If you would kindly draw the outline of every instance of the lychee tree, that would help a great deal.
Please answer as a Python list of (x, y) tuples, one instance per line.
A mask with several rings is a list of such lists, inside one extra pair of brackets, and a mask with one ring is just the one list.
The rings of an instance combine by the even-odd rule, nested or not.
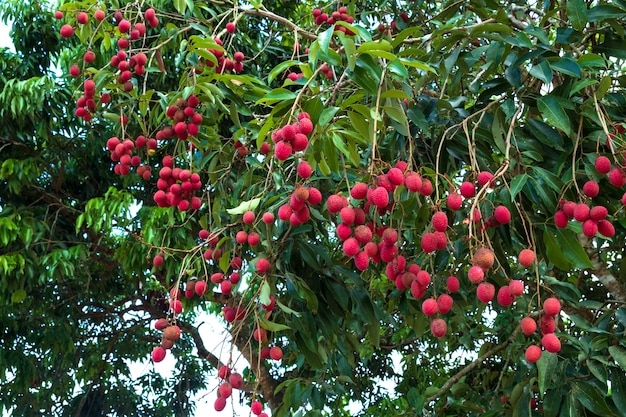
[[(60, 3), (51, 11), (34, 2), (3, 5), (4, 15), (19, 23), (15, 31), (48, 60), (25, 60), (27, 48), (2, 57), (3, 68), (18, 59), (29, 71), (2, 79), (2, 178), (0, 228), (4, 335), (1, 403), (22, 415), (53, 413), (61, 415), (191, 415), (195, 406), (189, 397), (214, 381), (209, 403), (217, 412), (236, 401), (255, 415), (351, 415), (357, 406), (361, 415), (626, 415), (626, 284), (622, 273), (626, 194), (624, 60), (626, 3), (621, 1), (511, 4), (488, 2), (332, 2), (252, 1), (248, 3), (184, 1), (124, 2), (86, 0)], [(226, 359), (208, 349), (195, 321), (203, 313), (217, 316), (227, 330), (231, 352)], [(138, 382), (143, 392), (130, 389), (128, 360), (152, 360), (151, 372)], [(168, 381), (154, 375), (168, 354), (177, 358), (177, 374)], [(62, 73), (56, 74), (38, 62), (55, 62)], [(37, 43), (36, 28), (45, 32), (46, 48)], [(381, 381), (393, 381), (392, 393), (380, 388)], [(38, 7), (32, 26), (22, 23)]]

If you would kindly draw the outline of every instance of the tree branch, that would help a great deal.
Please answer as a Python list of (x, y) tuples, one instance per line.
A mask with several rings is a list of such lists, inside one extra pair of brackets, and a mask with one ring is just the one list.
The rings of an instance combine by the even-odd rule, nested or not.
[(604, 286), (616, 301), (626, 302), (626, 288), (611, 272), (607, 267), (605, 262), (600, 257), (600, 251), (596, 248), (592, 247), (590, 239), (585, 239), (581, 236), (579, 239), (593, 266), (593, 267), (589, 272), (595, 276)]

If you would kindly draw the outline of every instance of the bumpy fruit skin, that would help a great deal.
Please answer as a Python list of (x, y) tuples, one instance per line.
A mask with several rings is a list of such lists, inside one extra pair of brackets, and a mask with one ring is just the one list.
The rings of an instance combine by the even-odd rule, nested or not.
[(554, 218), (555, 224), (558, 228), (566, 228), (569, 220), (567, 215), (563, 211), (559, 210), (555, 214)]
[(584, 221), (582, 227), (582, 231), (585, 236), (589, 238), (594, 238), (598, 231), (598, 223), (593, 220), (589, 219)]
[(404, 184), (407, 189), (412, 192), (419, 192), (422, 186), (422, 180), (419, 174), (412, 172), (414, 173), (411, 173), (407, 174), (404, 180)]
[(598, 205), (600, 206), (595, 206), (591, 209), (589, 214), (589, 218), (593, 220), (598, 221), (602, 220), (606, 218), (608, 214), (608, 210), (606, 207), (602, 206)]
[(163, 361), (165, 357), (167, 352), (165, 348), (158, 346), (153, 349), (151, 355), (153, 362), (157, 363)]
[(620, 168), (616, 167), (611, 170), (608, 175), (609, 179), (609, 182), (614, 186), (619, 188), (623, 187), (626, 183), (626, 175)]
[(597, 225), (598, 229), (598, 231), (601, 235), (606, 237), (609, 238), (613, 237), (615, 234), (615, 229), (611, 222), (607, 220), (603, 219), (603, 220), (598, 221)]
[(459, 189), (460, 194), (465, 198), (470, 198), (474, 197), (476, 193), (476, 189), (473, 183), (467, 181), (462, 183)]
[(493, 174), (487, 171), (482, 171), (478, 174), (477, 178), (477, 182), (480, 187), (482, 187), (488, 184), (493, 178)]
[(231, 396), (232, 392), (232, 388), (231, 384), (227, 382), (223, 382), (219, 387), (218, 390), (219, 392), (219, 396), (224, 398), (228, 398)]
[(448, 220), (447, 215), (443, 212), (437, 212), (433, 215), (432, 220), (432, 224), (436, 231), (441, 232), (445, 232), (448, 226)]
[(74, 30), (72, 26), (68, 24), (66, 24), (62, 26), (60, 30), (60, 33), (63, 38), (69, 38), (73, 36), (74, 34)]
[(602, 174), (607, 174), (610, 172), (611, 168), (611, 162), (609, 158), (605, 156), (598, 156), (594, 164), (597, 171)]
[(428, 298), (422, 302), (422, 311), (425, 315), (430, 317), (431, 316), (435, 315), (438, 311), (438, 307), (437, 302), (436, 300), (432, 298)]
[(326, 203), (327, 209), (330, 213), (336, 213), (340, 211), (344, 207), (348, 206), (348, 200), (343, 196), (335, 194), (329, 196)]
[(542, 353), (542, 351), (540, 347), (535, 345), (530, 345), (532, 346), (528, 346), (525, 352), (525, 356), (526, 360), (530, 363), (534, 363), (538, 361), (541, 357)]
[(447, 325), (446, 321), (440, 318), (436, 318), (431, 322), (430, 327), (432, 333), (435, 337), (440, 338), (445, 336), (447, 332)]
[(241, 374), (237, 373), (232, 373), (229, 378), (229, 381), (232, 387), (232, 388), (239, 389), (243, 386), (243, 378)]
[(530, 267), (533, 263), (535, 259), (535, 252), (529, 249), (523, 249), (520, 253), (518, 257), (519, 262), (522, 266), (526, 267)]
[(526, 335), (529, 336), (535, 333), (535, 332), (537, 328), (537, 324), (535, 320), (530, 317), (526, 317), (522, 319), (520, 324), (522, 332)]
[(260, 258), (257, 262), (256, 267), (258, 273), (262, 274), (266, 273), (269, 269), (270, 268), (270, 264), (268, 260), (264, 258)]
[(369, 265), (370, 258), (367, 253), (361, 251), (361, 252), (357, 253), (354, 258), (355, 266), (359, 271), (363, 271), (367, 269)]
[(283, 355), (282, 349), (281, 348), (277, 346), (274, 346), (270, 348), (270, 357), (274, 360), (278, 361), (282, 359)]
[(507, 207), (503, 206), (498, 206), (494, 211), (494, 216), (498, 223), (503, 224), (507, 224), (511, 221), (511, 216), (510, 212)]
[(518, 280), (512, 280), (509, 284), (509, 292), (510, 292), (512, 296), (517, 297), (524, 293), (524, 285), (522, 281)]
[(164, 329), (163, 336), (164, 338), (172, 340), (177, 340), (179, 339), (181, 335), (181, 331), (178, 325), (171, 325)]
[(258, 401), (254, 401), (251, 405), (251, 410), (253, 414), (258, 416), (259, 415), (261, 414), (263, 408), (262, 404)]
[(219, 411), (223, 411), (226, 406), (227, 401), (226, 398), (222, 397), (219, 397), (215, 400), (214, 405), (214, 409), (219, 412)]
[(578, 222), (583, 222), (589, 218), (590, 211), (590, 207), (587, 205), (583, 203), (576, 205), (573, 216), (575, 220), (580, 221)]
[(490, 283), (483, 282), (479, 284), (476, 290), (477, 297), (481, 302), (486, 303), (492, 301), (495, 295), (495, 286)]
[(358, 241), (354, 238), (349, 238), (344, 241), (344, 242), (342, 247), (343, 251), (346, 256), (352, 257), (358, 254), (360, 250), (360, 246)]
[(455, 193), (449, 193), (446, 199), (447, 206), (452, 210), (455, 211), (460, 209), (462, 205), (463, 201), (463, 197), (459, 194)]
[(588, 180), (583, 186), (583, 191), (589, 198), (593, 198), (597, 196), (599, 193), (600, 189), (598, 183), (592, 180)]
[(511, 295), (510, 290), (508, 286), (503, 286), (498, 290), (497, 297), (497, 301), (501, 306), (505, 307), (510, 306), (513, 302), (514, 298), (512, 294)]
[(474, 253), (473, 260), (474, 265), (480, 266), (484, 270), (486, 271), (493, 267), (494, 261), (495, 263), (495, 258), (494, 254), (492, 250), (487, 248), (480, 248)]
[(540, 330), (542, 334), (554, 333), (556, 329), (556, 323), (553, 317), (551, 316), (545, 316), (545, 315), (540, 318)]
[(448, 294), (442, 294), (437, 298), (437, 303), (438, 311), (442, 314), (447, 314), (451, 309), (453, 305), (453, 298)]
[(453, 276), (449, 276), (446, 280), (446, 284), (447, 288), (450, 293), (457, 293), (460, 287), (460, 283), (457, 277)]
[(561, 343), (558, 337), (553, 333), (548, 333), (543, 336), (541, 341), (542, 345), (548, 352), (553, 353), (558, 353), (561, 349)]
[(438, 245), (438, 241), (437, 236), (433, 233), (425, 233), (422, 238), (421, 243), (421, 247), (423, 251), (427, 253), (431, 253), (433, 252), (437, 249)]
[(297, 170), (298, 175), (302, 178), (307, 179), (311, 177), (312, 173), (312, 168), (309, 163), (305, 161), (301, 161), (298, 165)]
[(561, 310), (561, 305), (559, 300), (553, 297), (551, 297), (544, 300), (543, 306), (543, 310), (546, 315), (551, 316), (555, 316), (559, 314)]
[(218, 373), (218, 377), (222, 379), (226, 379), (227, 378), (231, 375), (231, 371), (230, 367), (226, 366), (227, 365), (223, 365), (219, 368)]
[(235, 32), (236, 28), (235, 23), (231, 22), (229, 22), (226, 24), (226, 28), (227, 32), (231, 33), (231, 34)]
[(380, 186), (371, 191), (370, 198), (370, 203), (380, 208), (385, 208), (389, 203), (389, 193), (384, 187)]
[(468, 277), (471, 282), (475, 284), (477, 284), (481, 283), (484, 279), (484, 269), (477, 265), (473, 265), (468, 271)]

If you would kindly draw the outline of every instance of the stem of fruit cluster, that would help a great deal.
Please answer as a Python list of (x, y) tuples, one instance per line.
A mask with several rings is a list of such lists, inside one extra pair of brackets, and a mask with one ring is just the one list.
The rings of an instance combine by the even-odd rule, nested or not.
[(370, 171), (370, 175), (373, 176), (374, 165), (375, 165), (377, 141), (377, 128), (378, 120), (380, 113), (380, 104), (382, 89), (384, 83), (386, 71), (386, 66), (382, 72), (381, 76), (381, 80), (378, 87), (375, 110), (373, 126), (372, 148), (371, 155)]

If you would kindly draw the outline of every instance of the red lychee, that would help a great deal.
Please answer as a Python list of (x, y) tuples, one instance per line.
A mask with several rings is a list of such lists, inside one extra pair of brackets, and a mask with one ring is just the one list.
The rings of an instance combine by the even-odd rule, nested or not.
[(422, 186), (422, 180), (418, 173), (408, 173), (404, 180), (405, 187), (410, 191), (415, 192), (419, 192)]
[(348, 200), (343, 196), (335, 194), (329, 196), (326, 203), (327, 209), (330, 213), (336, 213), (340, 211), (344, 207), (348, 206)]
[(495, 257), (493, 251), (487, 248), (480, 248), (474, 253), (473, 260), (473, 264), (479, 266), (486, 271), (492, 268), (495, 261)]
[(566, 228), (569, 220), (568, 217), (563, 211), (559, 210), (555, 214), (554, 218), (555, 224), (558, 228)]
[(442, 314), (447, 314), (451, 309), (453, 305), (453, 298), (449, 295), (444, 293), (444, 294), (439, 295), (437, 299), (437, 303), (438, 311)]
[(349, 238), (344, 241), (342, 248), (345, 255), (351, 257), (356, 255), (360, 250), (360, 246), (358, 241), (354, 238)]
[(459, 189), (461, 195), (465, 198), (470, 198), (474, 197), (476, 193), (476, 189), (474, 184), (471, 182), (466, 181), (462, 183)]
[(585, 236), (589, 238), (594, 238), (598, 231), (598, 222), (597, 222), (593, 220), (589, 219), (584, 221), (582, 227), (582, 231)]
[(435, 213), (432, 217), (432, 224), (436, 231), (441, 232), (445, 232), (448, 226), (448, 219), (447, 215), (443, 212), (440, 211)]
[(532, 346), (528, 346), (525, 352), (525, 356), (526, 360), (530, 363), (534, 363), (538, 361), (542, 355), (542, 351), (540, 347), (535, 345), (530, 345)]
[(270, 348), (270, 356), (272, 359), (277, 361), (282, 359), (283, 355), (282, 349), (278, 346), (274, 346)]
[(543, 336), (541, 342), (542, 346), (550, 353), (558, 353), (561, 349), (561, 343), (558, 337), (553, 333), (548, 333)]
[(457, 293), (460, 287), (460, 283), (457, 277), (453, 276), (449, 276), (446, 280), (446, 286), (448, 290), (451, 293)]
[(484, 269), (477, 265), (473, 265), (468, 271), (468, 277), (471, 282), (475, 284), (479, 284), (480, 283), (484, 280), (485, 274)]
[(606, 207), (602, 206), (594, 206), (591, 210), (590, 209), (589, 218), (593, 220), (598, 221), (602, 220), (606, 218), (608, 214), (608, 210)]
[(421, 243), (421, 247), (423, 251), (427, 253), (431, 253), (435, 251), (436, 250), (438, 245), (438, 241), (437, 236), (433, 233), (425, 233), (422, 238)]
[(153, 349), (151, 355), (153, 362), (157, 363), (163, 361), (165, 357), (167, 352), (165, 348), (158, 346)]
[(384, 187), (380, 186), (371, 191), (369, 198), (370, 203), (380, 208), (385, 208), (389, 203), (389, 193)]
[(305, 161), (301, 161), (298, 165), (297, 170), (298, 175), (302, 178), (307, 179), (311, 177), (312, 173), (312, 168), (309, 163)]
[(264, 258), (261, 258), (257, 261), (256, 266), (257, 271), (260, 275), (265, 273), (269, 270), (270, 266), (270, 264), (268, 260)]
[(561, 306), (560, 302), (557, 298), (551, 297), (546, 299), (545, 299), (543, 303), (543, 310), (546, 315), (551, 316), (555, 316), (559, 314), (561, 310)]
[(598, 183), (592, 180), (588, 180), (583, 186), (583, 191), (588, 198), (593, 198), (597, 196), (598, 195), (600, 190), (599, 185)]
[(504, 225), (509, 223), (511, 219), (511, 215), (510, 212), (507, 207), (503, 206), (499, 206), (495, 208), (494, 213), (494, 217), (497, 221), (499, 224), (503, 224)]
[(508, 288), (509, 286), (509, 292), (510, 292), (512, 296), (517, 297), (524, 293), (524, 285), (522, 281), (518, 280), (513, 280), (509, 283)]
[(447, 331), (447, 324), (444, 320), (440, 318), (436, 318), (431, 322), (430, 327), (432, 333), (435, 337), (439, 338), (444, 337)]
[(623, 187), (626, 183), (626, 175), (622, 169), (617, 167), (611, 170), (608, 175), (609, 181), (612, 185), (619, 188)]
[(505, 307), (509, 306), (513, 303), (514, 299), (514, 296), (512, 295), (508, 286), (503, 286), (498, 290), (497, 297), (497, 301), (501, 306)]
[(487, 171), (482, 171), (478, 174), (477, 178), (477, 182), (480, 187), (482, 187), (488, 184), (493, 178), (493, 174)]
[(530, 317), (526, 317), (522, 319), (520, 324), (522, 332), (526, 335), (529, 336), (535, 333), (535, 332), (537, 328), (537, 324), (535, 320)]
[(598, 232), (603, 236), (609, 238), (613, 237), (615, 234), (615, 229), (611, 222), (603, 219), (603, 220), (598, 221), (597, 225), (598, 229)]
[(462, 205), (463, 199), (463, 198), (460, 194), (454, 193), (449, 193), (446, 199), (447, 206), (454, 211), (459, 210)]
[(367, 184), (360, 182), (362, 183), (356, 183), (352, 188), (350, 191), (351, 197), (357, 200), (361, 200), (365, 198), (366, 198), (367, 194), (368, 188)]
[(482, 302), (485, 303), (492, 301), (495, 295), (495, 287), (493, 284), (485, 282), (481, 282), (476, 289), (477, 298)]
[(583, 222), (589, 218), (590, 211), (590, 207), (586, 204), (582, 203), (576, 205), (573, 215), (574, 219), (580, 222)]
[(597, 171), (602, 174), (607, 174), (610, 172), (611, 168), (611, 162), (609, 158), (605, 156), (598, 156), (596, 159), (594, 164)]
[(523, 249), (520, 253), (518, 257), (518, 260), (521, 265), (528, 268), (532, 265), (535, 259), (535, 252), (529, 249)]
[(431, 316), (435, 315), (438, 311), (438, 307), (437, 302), (434, 298), (428, 298), (422, 302), (422, 311), (425, 315), (430, 317)]

